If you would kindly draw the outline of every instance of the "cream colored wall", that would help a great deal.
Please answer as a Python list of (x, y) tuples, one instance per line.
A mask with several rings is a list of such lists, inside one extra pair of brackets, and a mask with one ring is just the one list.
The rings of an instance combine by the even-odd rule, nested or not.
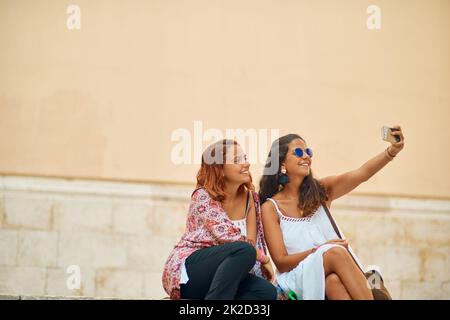
[[(393, 163), (356, 191), (363, 193), (392, 194), (450, 198), (450, 153), (448, 149), (450, 108), (450, 21), (448, 17), (450, 2), (433, 0), (411, 1), (376, 1), (382, 13), (382, 30), (368, 30), (366, 8), (373, 2), (360, 0), (330, 1), (197, 1), (75, 1), (81, 7), (81, 29), (70, 31), (66, 28), (66, 7), (74, 1), (13, 1), (0, 0), (0, 173), (153, 181), (193, 182), (198, 165), (173, 165), (170, 160), (171, 133), (178, 128), (192, 129), (194, 120), (202, 120), (205, 128), (254, 128), (279, 128), (281, 133), (296, 132), (302, 135), (315, 150), (314, 168), (319, 176), (338, 173), (358, 166), (385, 147), (379, 136), (380, 127), (385, 124), (402, 124), (407, 140), (405, 149)], [(258, 176), (259, 170), (255, 166), (253, 175)]]

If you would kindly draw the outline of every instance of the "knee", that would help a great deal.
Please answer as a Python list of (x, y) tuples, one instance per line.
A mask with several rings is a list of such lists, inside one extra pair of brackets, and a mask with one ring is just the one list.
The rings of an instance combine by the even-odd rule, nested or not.
[(256, 259), (256, 250), (252, 245), (247, 242), (242, 241), (238, 241), (234, 243), (236, 250), (243, 258), (243, 259), (248, 260), (251, 266), (255, 265)]
[(331, 248), (324, 253), (324, 259), (329, 260), (335, 261), (344, 262), (350, 258), (351, 258), (349, 253), (345, 248), (340, 246), (336, 246)]
[(266, 287), (265, 293), (261, 300), (277, 300), (278, 294), (276, 287), (269, 282), (267, 282)]
[(325, 282), (326, 287), (330, 288), (338, 285), (342, 282), (336, 273), (331, 273), (326, 277)]
[(257, 299), (260, 300), (277, 300), (278, 294), (276, 287), (271, 283), (268, 281), (264, 279), (260, 279), (260, 288), (258, 291)]

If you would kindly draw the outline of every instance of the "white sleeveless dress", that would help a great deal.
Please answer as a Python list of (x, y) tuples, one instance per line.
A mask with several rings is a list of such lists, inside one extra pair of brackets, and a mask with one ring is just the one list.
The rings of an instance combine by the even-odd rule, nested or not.
[[(323, 207), (321, 205), (314, 214), (304, 218), (295, 218), (289, 217), (283, 214), (275, 200), (267, 198), (273, 203), (278, 214), (285, 247), (289, 255), (306, 251), (321, 245), (316, 251), (308, 256), (298, 264), (295, 268), (290, 271), (282, 273), (276, 272), (277, 282), (280, 288), (286, 293), (293, 290), (301, 300), (320, 300), (325, 299), (325, 276), (323, 264), (323, 254), (332, 247), (342, 247), (334, 244), (322, 245), (329, 240), (339, 239), (329, 220)], [(362, 266), (359, 260), (349, 246), (350, 251), (359, 265)], [(338, 226), (341, 236), (345, 237)]]

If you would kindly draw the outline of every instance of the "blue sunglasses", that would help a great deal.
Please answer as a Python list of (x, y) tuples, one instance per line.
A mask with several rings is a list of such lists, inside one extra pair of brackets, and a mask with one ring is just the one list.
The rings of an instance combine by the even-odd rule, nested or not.
[(300, 158), (303, 157), (304, 153), (306, 152), (307, 155), (312, 159), (313, 153), (311, 148), (306, 148), (304, 151), (302, 148), (298, 147), (293, 150), (293, 154), (298, 157)]

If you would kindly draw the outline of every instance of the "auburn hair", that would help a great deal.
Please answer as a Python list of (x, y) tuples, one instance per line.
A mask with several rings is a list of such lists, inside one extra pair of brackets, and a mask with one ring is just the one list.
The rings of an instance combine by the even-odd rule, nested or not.
[[(224, 167), (226, 160), (226, 154), (229, 148), (240, 145), (235, 140), (227, 139), (222, 139), (212, 144), (206, 148), (202, 155), (201, 166), (197, 174), (197, 188), (203, 187), (213, 199), (221, 202), (225, 199), (226, 195), (224, 190), (225, 186)], [(250, 176), (250, 181), (241, 185), (238, 190), (238, 193), (245, 191), (245, 189), (250, 190), (254, 190), (254, 188), (251, 175)]]

